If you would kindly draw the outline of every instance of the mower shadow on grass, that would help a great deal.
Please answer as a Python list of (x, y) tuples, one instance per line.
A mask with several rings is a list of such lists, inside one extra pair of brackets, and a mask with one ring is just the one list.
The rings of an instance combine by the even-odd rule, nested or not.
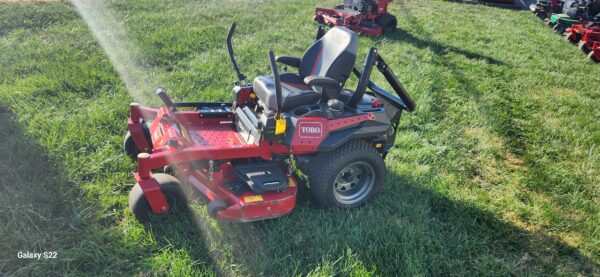
[[(372, 273), (391, 276), (428, 274), (437, 275), (495, 275), (508, 272), (516, 275), (531, 274), (551, 275), (580, 273), (586, 276), (600, 273), (600, 265), (581, 254), (578, 250), (563, 243), (542, 232), (529, 232), (501, 219), (497, 215), (469, 204), (451, 199), (425, 188), (423, 184), (435, 185), (438, 175), (433, 172), (420, 175), (412, 175), (393, 171), (388, 174), (388, 180), (383, 193), (378, 200), (364, 207), (350, 211), (336, 210), (324, 210), (315, 203), (304, 186), (300, 187), (297, 207), (291, 215), (276, 219), (243, 224), (212, 220), (203, 212), (193, 212), (199, 221), (198, 228), (202, 231), (173, 229), (164, 234), (164, 240), (172, 242), (179, 247), (189, 249), (190, 254), (202, 252), (194, 248), (193, 241), (172, 238), (179, 236), (178, 232), (192, 232), (184, 237), (194, 241), (204, 236), (211, 248), (212, 258), (218, 267), (217, 272), (226, 275), (285, 275), (315, 273), (330, 275), (340, 275)], [(201, 255), (191, 258), (200, 261), (207, 258)], [(158, 231), (169, 227), (157, 227)]]
[[(390, 180), (402, 185), (393, 186), (389, 183), (387, 187), (397, 191), (390, 194), (402, 193), (406, 194), (405, 200), (413, 203), (407, 206), (417, 206), (423, 202), (427, 212), (425, 218), (421, 218), (420, 222), (428, 225), (425, 241), (425, 255), (432, 255), (426, 261), (436, 266), (435, 256), (444, 257), (450, 260), (450, 264), (460, 265), (465, 270), (470, 273), (475, 272), (494, 275), (496, 269), (498, 273), (506, 271), (519, 275), (526, 274), (558, 275), (568, 273), (580, 273), (584, 275), (597, 275), (600, 271), (600, 265), (582, 254), (578, 249), (563, 243), (543, 232), (530, 232), (518, 227), (511, 223), (501, 219), (499, 215), (485, 210), (466, 202), (454, 200), (423, 187), (424, 182), (434, 187), (437, 179), (437, 175), (426, 176), (426, 180), (413, 176), (391, 173)], [(460, 269), (455, 269), (448, 267), (449, 271), (437, 271), (441, 273), (452, 273)], [(448, 261), (439, 264), (437, 269), (444, 269)], [(480, 249), (492, 250), (488, 252), (479, 252)], [(404, 215), (399, 212), (394, 215), (400, 217)]]
[(480, 60), (484, 60), (486, 63), (494, 65), (504, 65), (504, 62), (488, 56), (473, 52), (465, 50), (452, 46), (447, 46), (431, 40), (427, 40), (419, 38), (399, 27), (394, 33), (389, 34), (385, 36), (385, 39), (409, 43), (420, 49), (429, 49), (434, 52), (435, 56), (443, 56), (448, 53), (455, 53), (466, 57), (470, 59)]
[[(409, 43), (420, 49), (429, 49), (434, 52), (435, 55), (443, 58), (446, 53), (455, 53), (467, 57), (468, 59), (483, 60), (487, 63), (493, 65), (504, 65), (504, 62), (501, 61), (492, 57), (469, 51), (453, 46), (448, 46), (434, 41), (430, 39), (421, 39), (408, 32), (399, 26), (395, 32), (387, 35), (386, 38), (395, 41)], [(415, 33), (428, 35), (428, 32), (421, 26), (416, 18), (410, 13), (410, 9), (406, 8), (402, 2), (397, 3), (401, 9), (406, 11), (400, 20), (407, 23)]]
[[(364, 270), (384, 275), (409, 275), (422, 274), (443, 275), (447, 274), (468, 275), (476, 274), (489, 275), (511, 272), (517, 275), (526, 274), (542, 274), (581, 273), (586, 276), (600, 273), (600, 266), (581, 254), (578, 250), (542, 233), (530, 233), (500, 219), (496, 215), (466, 203), (454, 201), (419, 185), (422, 181), (391, 173), (383, 194), (378, 201), (355, 211), (325, 211), (311, 204), (301, 203), (302, 208), (297, 217), (310, 217), (306, 219), (295, 218), (281, 222), (274, 221), (253, 224), (257, 231), (250, 234), (258, 237), (239, 251), (243, 253), (257, 242), (267, 242), (278, 236), (269, 230), (286, 229), (285, 225), (295, 228), (303, 227), (292, 221), (304, 221), (307, 227), (299, 229), (296, 236), (289, 238), (281, 238), (261, 250), (260, 256), (276, 260), (285, 257), (282, 262), (299, 265), (297, 270), (306, 273), (319, 267), (323, 268), (332, 267), (332, 272), (344, 274)], [(278, 273), (277, 267), (266, 267), (266, 275)], [(320, 260), (306, 258), (317, 253)], [(249, 263), (247, 268), (253, 268), (253, 264)], [(347, 269), (344, 264), (353, 264)], [(483, 249), (493, 251), (479, 252)], [(255, 274), (264, 273), (256, 270)]]

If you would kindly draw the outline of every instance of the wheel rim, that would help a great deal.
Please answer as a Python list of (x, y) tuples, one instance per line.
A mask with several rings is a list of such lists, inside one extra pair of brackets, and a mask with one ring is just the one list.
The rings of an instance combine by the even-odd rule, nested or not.
[(376, 177), (374, 168), (370, 164), (360, 161), (345, 166), (338, 174), (335, 179), (333, 189), (334, 195), (337, 201), (343, 204), (349, 205), (357, 203), (361, 201), (367, 197), (371, 191), (374, 185)]

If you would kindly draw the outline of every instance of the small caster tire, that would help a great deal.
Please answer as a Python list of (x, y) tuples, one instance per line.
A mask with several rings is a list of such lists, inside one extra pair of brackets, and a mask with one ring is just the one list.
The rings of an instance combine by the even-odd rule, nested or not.
[[(175, 177), (165, 174), (158, 173), (152, 175), (157, 181), (161, 191), (165, 197), (168, 205), (169, 205), (169, 210), (168, 214), (176, 212), (187, 205), (187, 199), (182, 189), (182, 185)], [(153, 214), (152, 209), (139, 184), (135, 184), (129, 195), (129, 207), (133, 215), (140, 221), (144, 221), (148, 220), (150, 214)]]
[(592, 51), (590, 51), (587, 56), (590, 60), (596, 63), (599, 63), (600, 61), (600, 59), (597, 59), (595, 54), (596, 52), (596, 50)]
[(585, 41), (580, 41), (578, 45), (578, 48), (587, 55), (588, 54), (590, 53), (590, 50)]

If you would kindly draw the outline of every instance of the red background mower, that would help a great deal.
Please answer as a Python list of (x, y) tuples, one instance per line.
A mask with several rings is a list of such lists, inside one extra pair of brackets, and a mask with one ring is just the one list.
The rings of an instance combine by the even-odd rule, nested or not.
[(382, 34), (395, 31), (397, 26), (397, 18), (387, 12), (388, 5), (394, 0), (345, 0), (344, 4), (330, 9), (317, 7), (314, 16), (314, 20), (323, 25), (331, 27), (336, 26), (344, 26), (362, 35), (373, 36), (378, 36)]
[(592, 26), (587, 26), (583, 21), (583, 19), (581, 24), (572, 25), (569, 29), (568, 28), (565, 34), (565, 39), (570, 42), (574, 44), (578, 44), (579, 43), (581, 39), (585, 34), (588, 29), (594, 27)]
[(578, 46), (583, 52), (587, 54), (589, 59), (595, 62), (600, 62), (600, 26), (593, 26), (595, 27), (586, 28), (578, 44)]
[[(295, 206), (297, 193), (297, 183), (292, 168), (293, 163), (308, 176), (310, 191), (317, 202), (325, 207), (354, 208), (375, 198), (385, 182), (386, 172), (384, 158), (393, 145), (402, 111), (413, 111), (416, 105), (375, 48), (370, 48), (363, 70), (355, 66), (359, 40), (356, 33), (344, 27), (334, 27), (325, 34), (320, 25), (317, 39), (302, 57), (281, 56), (276, 58), (271, 50), (268, 56), (273, 76), (257, 76), (252, 85), (246, 84), (245, 76), (241, 74), (233, 54), (231, 39), (235, 29), (233, 23), (227, 38), (228, 50), (239, 80), (232, 91), (234, 103), (183, 102), (174, 103), (163, 88), (155, 91), (165, 105), (157, 110), (133, 102), (124, 147), (129, 156), (137, 160), (139, 166), (134, 174), (137, 183), (129, 194), (129, 205), (133, 214), (142, 221), (152, 214), (165, 214), (186, 204), (185, 187), (199, 192), (208, 199), (208, 214), (214, 218), (239, 221), (252, 221), (276, 217), (290, 213)], [(374, 67), (380, 71), (396, 93), (392, 94), (369, 80)], [(344, 89), (344, 84), (352, 73), (360, 80), (355, 90)], [(295, 72), (278, 73), (277, 62), (299, 69)]]

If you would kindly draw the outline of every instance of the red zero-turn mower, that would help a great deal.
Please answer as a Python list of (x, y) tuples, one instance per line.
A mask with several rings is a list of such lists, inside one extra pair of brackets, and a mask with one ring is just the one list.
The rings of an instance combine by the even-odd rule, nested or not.
[(587, 54), (589, 59), (596, 62), (600, 62), (600, 26), (593, 26), (595, 27), (586, 28), (584, 33), (579, 42), (578, 46), (583, 52)]
[[(235, 61), (231, 40), (235, 27), (234, 23), (230, 29), (227, 40), (228, 50), (239, 80), (233, 90), (233, 103), (217, 103), (195, 102), (174, 103), (163, 88), (155, 91), (165, 105), (158, 110), (132, 103), (127, 135), (124, 142), (126, 152), (132, 157), (137, 158), (138, 168), (134, 175), (137, 182), (129, 195), (129, 205), (136, 218), (145, 219), (150, 214), (164, 214), (186, 203), (181, 183), (196, 189), (209, 200), (208, 213), (214, 218), (241, 221), (251, 221), (277, 217), (291, 212), (296, 203), (297, 183), (292, 173), (292, 160), (308, 177), (310, 190), (315, 199), (325, 207), (353, 208), (375, 198), (385, 181), (386, 173), (384, 158), (393, 145), (402, 111), (413, 111), (416, 105), (374, 47), (370, 49), (362, 70), (355, 66), (359, 39), (355, 33), (344, 27), (336, 27), (324, 34), (321, 26), (316, 40), (301, 57), (283, 56), (275, 57), (271, 50), (268, 56), (273, 76), (256, 77), (253, 84), (248, 86)], [(380, 71), (397, 95), (392, 94), (369, 80), (374, 66)], [(344, 84), (352, 72), (360, 79), (355, 91), (344, 89)], [(299, 69), (296, 73), (278, 73), (277, 62)], [(152, 171), (162, 169), (178, 177)]]
[(565, 39), (570, 42), (574, 44), (578, 44), (588, 28), (592, 28), (591, 27), (586, 25), (583, 21), (579, 24), (572, 25), (570, 28), (568, 28), (565, 34)]
[(316, 8), (314, 16), (314, 20), (320, 23), (331, 27), (336, 26), (344, 26), (362, 35), (374, 36), (378, 36), (382, 34), (395, 31), (397, 26), (397, 18), (387, 12), (387, 7), (394, 0), (345, 0), (343, 5), (337, 6), (331, 9), (325, 8)]

